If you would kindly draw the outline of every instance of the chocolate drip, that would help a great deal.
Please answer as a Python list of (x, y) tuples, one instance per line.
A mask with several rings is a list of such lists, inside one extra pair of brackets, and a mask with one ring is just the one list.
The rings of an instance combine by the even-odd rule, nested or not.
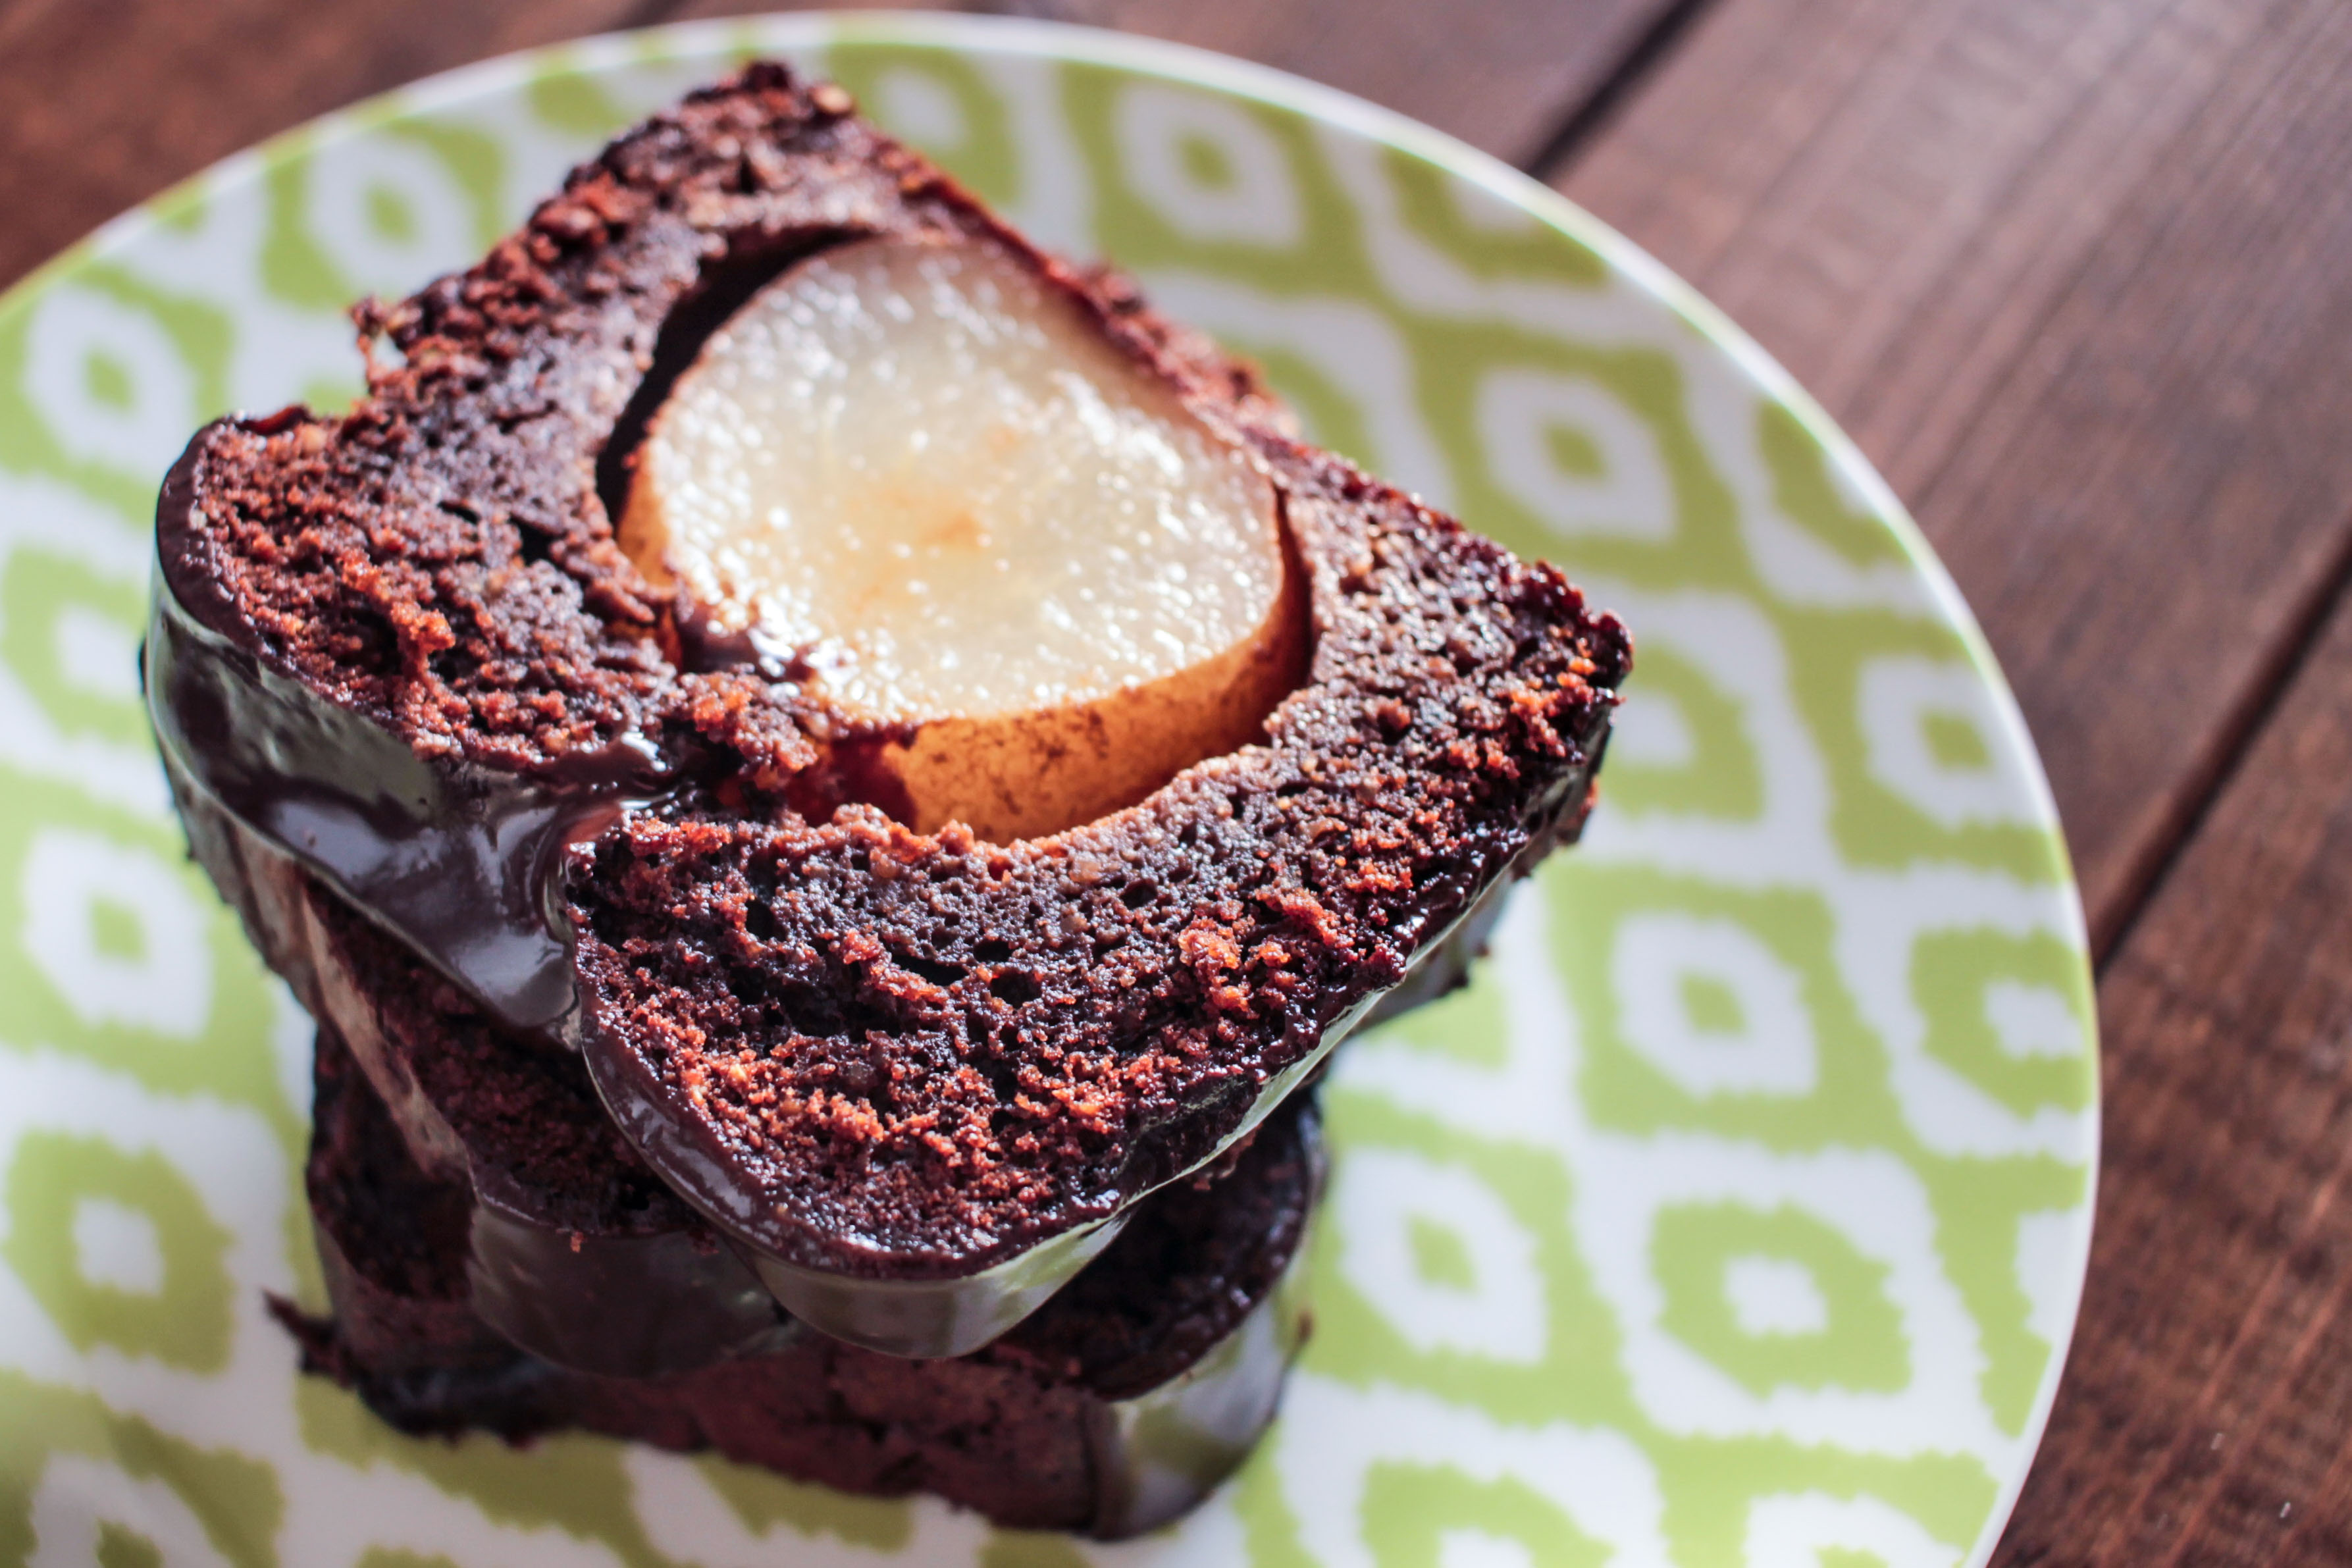
[(604, 1123), (577, 1060), (528, 1037), (504, 1035), (425, 968), (404, 945), (342, 907), (294, 861), (194, 794), (173, 777), (193, 847), (207, 872), (238, 910), (252, 940), (320, 1024), (320, 1085), (363, 1077), (354, 1093), (381, 1107), (406, 1163), (465, 1195), (462, 1252), (474, 1314), (505, 1339), (562, 1368), (625, 1378), (669, 1374), (780, 1345), (796, 1331), (747, 1265), (650, 1177)]
[(183, 601), (208, 597), (185, 555), (196, 496), (192, 476), (205, 442), (201, 433), (167, 477), (158, 505), (159, 579), (143, 658), (151, 721), (170, 767), (197, 790), (302, 862), (345, 898), (389, 927), (511, 1027), (555, 1032), (577, 1005), (567, 942), (550, 916), (549, 886), (565, 847), (601, 831), (630, 803), (652, 798), (669, 773), (654, 747), (638, 737), (567, 756), (530, 773), (422, 757), (381, 720), (345, 708), (277, 668), (262, 655), (197, 618)]

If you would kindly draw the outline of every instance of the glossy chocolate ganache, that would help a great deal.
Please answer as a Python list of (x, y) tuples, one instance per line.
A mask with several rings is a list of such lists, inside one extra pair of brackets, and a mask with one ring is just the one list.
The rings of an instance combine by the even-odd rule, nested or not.
[[(1581, 826), (1629, 651), (1628, 636), (1549, 565), (1526, 562), (1295, 436), (1251, 372), (1149, 310), (1122, 280), (1044, 257), (929, 164), (850, 115), (845, 95), (760, 65), (620, 138), (476, 267), (360, 320), (371, 351), (369, 395), (341, 417), (295, 410), (200, 431), (163, 490), (147, 680), (156, 728), (201, 858), (232, 893), (254, 855), (285, 856), (425, 959), (498, 1026), (571, 1048), (635, 1155), (740, 1255), (795, 1319), (892, 1354), (956, 1355), (993, 1341), (1102, 1249), (1138, 1199), (1219, 1155), (1311, 1075), (1329, 1047), (1391, 994), (1418, 995), (1516, 875)], [(1118, 808), (1040, 837), (989, 840), (958, 820), (919, 832), (902, 766), (921, 736), (844, 697), (827, 649), (782, 642), (625, 550), (615, 528), (645, 433), (715, 328), (801, 263), (873, 239), (999, 258), (1269, 492), (1300, 637), (1265, 642), (1298, 665), (1245, 742), (1189, 762)]]

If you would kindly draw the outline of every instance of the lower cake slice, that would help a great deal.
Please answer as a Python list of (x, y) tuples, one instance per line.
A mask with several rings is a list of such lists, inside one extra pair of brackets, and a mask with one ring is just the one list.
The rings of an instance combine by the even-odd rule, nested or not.
[(499, 1335), (557, 1365), (630, 1377), (681, 1371), (762, 1347), (790, 1320), (737, 1254), (662, 1183), (614, 1127), (576, 1056), (535, 1035), (500, 1026), (471, 997), (268, 842), (210, 813), (190, 812), (187, 821), (257, 945), (368, 1080), (405, 1145), (405, 1158), (427, 1176), (469, 1195), (454, 1245), (469, 1282), (471, 1311)]
[(1308, 1330), (1298, 1275), (1323, 1170), (1318, 1122), (1305, 1095), (1270, 1119), (1216, 1180), (1176, 1184), (1147, 1202), (1116, 1241), (1045, 1306), (993, 1345), (957, 1359), (909, 1362), (798, 1330), (755, 1352), (688, 1371), (630, 1379), (566, 1368), (520, 1349), (487, 1326), (474, 1308), (468, 1239), (475, 1197), (465, 1184), (426, 1172), (352, 1051), (330, 1026), (319, 1033), (312, 1150), (305, 1177), (333, 1311), (321, 1320), (274, 1304), (304, 1347), (306, 1365), (353, 1389), (381, 1417), (409, 1433), (450, 1436), (478, 1428), (516, 1443), (555, 1429), (583, 1428), (682, 1451), (703, 1450), (846, 1490), (888, 1495), (929, 1491), (1009, 1527), (1071, 1530), (1111, 1540), (1145, 1531), (1189, 1509), (1237, 1466), (1274, 1415), (1286, 1367)]

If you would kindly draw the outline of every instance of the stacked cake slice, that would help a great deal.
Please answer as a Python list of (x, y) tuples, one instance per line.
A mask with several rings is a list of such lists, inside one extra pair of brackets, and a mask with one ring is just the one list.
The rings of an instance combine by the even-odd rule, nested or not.
[(624, 135), (480, 263), (395, 307), (363, 306), (371, 393), (341, 417), (295, 409), (200, 430), (163, 489), (147, 689), (168, 772), (196, 855), (320, 1024), (311, 1193), (334, 1315), (293, 1321), (314, 1363), (412, 1429), (592, 1427), (871, 1490), (931, 1489), (1009, 1521), (1122, 1534), (1168, 1518), (1224, 1473), (1267, 1419), (1301, 1320), (1287, 1287), (1319, 1177), (1308, 1085), (1342, 1036), (1455, 983), (1512, 880), (1582, 825), (1630, 644), (1569, 584), (1299, 439), (1250, 372), (1148, 310), (1122, 280), (1043, 256), (926, 163), (855, 118), (841, 92), (761, 65)]
[(657, 1373), (602, 1373), (527, 1350), (527, 1339), (488, 1325), (479, 1246), (484, 1205), (465, 1184), (428, 1174), (364, 1071), (330, 1027), (318, 1039), (314, 1140), (307, 1182), (334, 1314), (316, 1320), (278, 1304), (313, 1367), (352, 1385), (384, 1419), (411, 1433), (452, 1435), (477, 1427), (519, 1441), (551, 1428), (577, 1426), (679, 1449), (711, 1447), (731, 1458), (860, 1492), (931, 1491), (1010, 1525), (1124, 1537), (1186, 1509), (1244, 1458), (1273, 1414), (1285, 1370), (1307, 1327), (1296, 1274), (1321, 1167), (1314, 1112), (1302, 1096), (1275, 1116), (1221, 1180), (1180, 1184), (1145, 1202), (1117, 1241), (1038, 1311), (987, 1348), (950, 1361), (908, 1361), (850, 1346), (777, 1320), (762, 1342), (716, 1363)]

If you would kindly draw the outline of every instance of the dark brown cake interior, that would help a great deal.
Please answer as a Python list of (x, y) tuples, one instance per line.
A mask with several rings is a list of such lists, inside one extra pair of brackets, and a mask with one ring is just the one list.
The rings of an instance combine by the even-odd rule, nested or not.
[(435, 1111), (449, 1124), (476, 1170), (493, 1173), (503, 1188), (527, 1202), (551, 1226), (604, 1234), (701, 1226), (699, 1219), (656, 1175), (614, 1128), (576, 1055), (494, 1026), (469, 995), (337, 899), (316, 896), (316, 917), (351, 986), (362, 995), (403, 1069)]
[(305, 1177), (314, 1221), (328, 1233), (356, 1244), (352, 1252), (362, 1275), (390, 1298), (418, 1302), (463, 1302), (467, 1295), (467, 1258), (472, 1200), (465, 1184), (431, 1176), (416, 1163), (393, 1118), (339, 1037), (330, 1030), (320, 1032), (314, 1050), (311, 1145)]

